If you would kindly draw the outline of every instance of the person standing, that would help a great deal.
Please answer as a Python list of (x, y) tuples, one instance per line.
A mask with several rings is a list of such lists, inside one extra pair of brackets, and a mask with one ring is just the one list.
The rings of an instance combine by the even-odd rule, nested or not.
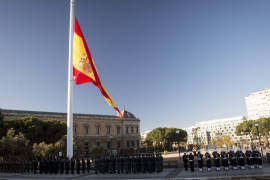
[(218, 150), (213, 150), (215, 151), (211, 154), (213, 155), (216, 168), (217, 171), (220, 171), (220, 154), (216, 151)]
[(207, 167), (207, 171), (211, 171), (211, 156), (208, 151), (206, 151), (205, 156)]
[(186, 153), (185, 151), (182, 157), (183, 162), (184, 164), (184, 168), (186, 172), (188, 169), (188, 155), (187, 157)]
[(224, 170), (228, 170), (228, 154), (223, 150), (222, 149), (221, 155), (222, 165), (224, 169)]
[(198, 150), (197, 155), (198, 165), (200, 173), (203, 169), (203, 156), (200, 151), (201, 150)]
[(192, 152), (190, 152), (188, 158), (190, 166), (191, 172), (194, 172), (194, 154), (193, 156)]
[(87, 167), (87, 172), (90, 173), (91, 163), (89, 158), (87, 158), (87, 163), (86, 161)]
[(235, 169), (236, 171), (237, 167), (235, 154), (233, 149), (231, 149), (229, 153), (230, 165), (231, 163), (232, 169)]

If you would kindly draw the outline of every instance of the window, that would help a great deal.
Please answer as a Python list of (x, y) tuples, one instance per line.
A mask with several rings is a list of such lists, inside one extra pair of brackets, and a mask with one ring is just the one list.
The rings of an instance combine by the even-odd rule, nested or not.
[(100, 142), (96, 142), (96, 145), (97, 147), (100, 146)]
[(129, 148), (130, 144), (128, 140), (126, 143), (127, 143), (127, 148)]
[(135, 145), (134, 141), (131, 141), (131, 146), (134, 147)]
[(88, 142), (84, 142), (84, 148), (87, 153), (88, 151)]
[(89, 133), (88, 128), (89, 130), (89, 126), (87, 125), (84, 126), (85, 134), (87, 135)]
[(117, 134), (120, 135), (121, 127), (119, 126), (117, 126)]
[(107, 135), (110, 135), (110, 126), (106, 126), (106, 131)]
[(118, 148), (121, 148), (121, 141), (118, 141), (117, 144)]
[(74, 129), (75, 134), (77, 134), (77, 124), (76, 126), (75, 124)]
[(139, 134), (139, 127), (136, 127), (136, 133)]
[(139, 140), (137, 140), (136, 143), (137, 143), (137, 147), (139, 147)]
[(129, 134), (128, 128), (129, 129), (127, 125), (126, 128), (126, 134)]
[(134, 127), (131, 127), (131, 134), (135, 133), (134, 132)]
[(110, 141), (108, 141), (107, 144), (107, 148), (110, 149), (111, 145)]
[(99, 135), (100, 133), (100, 126), (98, 125), (94, 126), (96, 127), (96, 135)]

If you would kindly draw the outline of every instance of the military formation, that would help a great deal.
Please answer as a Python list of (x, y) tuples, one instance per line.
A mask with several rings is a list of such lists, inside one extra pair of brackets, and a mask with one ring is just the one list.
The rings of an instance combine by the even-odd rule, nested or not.
[(219, 154), (216, 149), (212, 152), (212, 156), (207, 150), (204, 155), (199, 151), (195, 152), (184, 153), (182, 157), (184, 168), (187, 171), (189, 167), (191, 172), (194, 172), (194, 169), (195, 163), (198, 167), (198, 171), (203, 171), (204, 167), (205, 167), (207, 171), (211, 171), (212, 167), (217, 171), (224, 170), (226, 171), (230, 169), (244, 169), (247, 167), (252, 169), (257, 168), (262, 168), (262, 157), (260, 152), (256, 149), (253, 150), (247, 149), (245, 153), (240, 149), (236, 150), (238, 151), (231, 150), (227, 152), (223, 149)]
[(107, 174), (134, 173), (152, 173), (156, 172), (158, 173), (163, 171), (163, 159), (161, 154), (146, 154), (148, 155), (124, 156), (112, 156), (92, 158), (80, 158), (72, 159), (64, 158), (57, 158), (43, 159), (30, 161), (26, 161), (4, 160), (0, 161), (0, 172), (9, 173), (22, 173), (45, 174), (71, 174), (90, 173), (92, 170), (92, 173), (99, 174), (99, 173), (104, 174), (109, 173)]
[(163, 171), (163, 159), (161, 155), (162, 154), (150, 154), (146, 155), (129, 156), (109, 157), (103, 157), (95, 160), (95, 172), (96, 174), (100, 173), (105, 174), (113, 174), (118, 173), (116, 174), (125, 173), (127, 174), (132, 173), (152, 173), (156, 172), (158, 173)]

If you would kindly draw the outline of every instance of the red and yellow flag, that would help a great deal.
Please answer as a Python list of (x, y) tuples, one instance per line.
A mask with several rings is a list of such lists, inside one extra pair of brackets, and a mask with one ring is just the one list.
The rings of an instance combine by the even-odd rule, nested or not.
[(106, 100), (118, 113), (121, 118), (123, 118), (123, 116), (115, 104), (112, 98), (102, 84), (99, 77), (98, 72), (96, 68), (84, 37), (77, 20), (75, 16), (74, 38), (73, 39), (73, 72), (74, 80), (77, 85), (89, 82), (91, 82), (100, 89), (100, 91)]

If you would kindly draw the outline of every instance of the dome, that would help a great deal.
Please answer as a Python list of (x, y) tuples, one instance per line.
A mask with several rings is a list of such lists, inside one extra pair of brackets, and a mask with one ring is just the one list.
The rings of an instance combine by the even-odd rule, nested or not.
[(124, 118), (136, 118), (135, 115), (134, 115), (131, 113), (125, 110), (121, 112)]

